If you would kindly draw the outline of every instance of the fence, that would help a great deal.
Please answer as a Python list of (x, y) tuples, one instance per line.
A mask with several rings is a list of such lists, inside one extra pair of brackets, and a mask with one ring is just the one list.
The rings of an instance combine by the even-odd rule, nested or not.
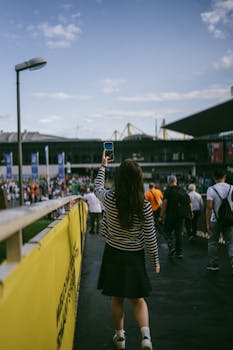
[[(85, 202), (76, 196), (72, 196), (56, 200), (52, 200), (25, 207), (4, 210), (0, 211), (0, 240), (6, 240), (7, 246), (7, 259), (0, 267), (0, 347), (5, 350), (27, 350), (31, 349), (38, 350), (71, 350), (73, 342), (82, 258), (84, 237), (85, 239), (87, 207)], [(62, 206), (66, 208), (65, 214), (60, 216), (45, 229), (24, 245), (22, 245), (22, 229), (30, 224)], [(70, 203), (74, 200), (78, 202), (70, 207)]]

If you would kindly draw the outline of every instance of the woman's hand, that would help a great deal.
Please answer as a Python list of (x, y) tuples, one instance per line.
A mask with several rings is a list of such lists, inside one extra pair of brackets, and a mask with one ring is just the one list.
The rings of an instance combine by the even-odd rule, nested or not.
[(160, 264), (157, 264), (155, 268), (155, 273), (158, 274), (160, 273)]
[(108, 157), (106, 157), (105, 152), (105, 150), (103, 150), (102, 159), (102, 166), (107, 167), (108, 163)]
[(107, 167), (108, 163), (110, 163), (112, 160), (107, 156), (106, 155), (105, 150), (103, 150), (102, 159), (102, 164), (100, 164), (104, 167)]

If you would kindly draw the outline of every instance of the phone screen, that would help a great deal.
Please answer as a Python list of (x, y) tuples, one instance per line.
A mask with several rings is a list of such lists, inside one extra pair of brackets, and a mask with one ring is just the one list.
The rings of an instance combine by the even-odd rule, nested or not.
[(114, 160), (114, 147), (113, 142), (104, 142), (105, 155), (109, 157), (109, 159)]

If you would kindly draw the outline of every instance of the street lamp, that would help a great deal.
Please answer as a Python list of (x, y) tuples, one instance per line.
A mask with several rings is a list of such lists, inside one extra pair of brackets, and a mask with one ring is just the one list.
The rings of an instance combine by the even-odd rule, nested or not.
[(20, 206), (22, 206), (24, 202), (23, 191), (23, 186), (22, 167), (23, 163), (22, 154), (22, 149), (21, 130), (20, 109), (20, 87), (19, 76), (19, 72), (26, 69), (33, 70), (42, 68), (47, 62), (42, 58), (33, 58), (28, 61), (15, 65), (16, 76), (17, 94), (17, 127), (18, 149), (18, 171), (19, 183), (20, 195), (19, 200), (20, 202)]

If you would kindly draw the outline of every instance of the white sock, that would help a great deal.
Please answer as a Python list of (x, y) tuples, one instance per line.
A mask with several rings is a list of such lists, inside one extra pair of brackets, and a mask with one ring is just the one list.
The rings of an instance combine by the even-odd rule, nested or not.
[(123, 337), (124, 338), (125, 337), (125, 333), (124, 329), (119, 329), (121, 330), (115, 330), (115, 334), (119, 337)]
[(140, 331), (141, 329), (141, 332), (142, 338), (147, 337), (149, 339), (151, 339), (150, 334), (150, 328), (145, 326), (143, 327), (141, 327)]

